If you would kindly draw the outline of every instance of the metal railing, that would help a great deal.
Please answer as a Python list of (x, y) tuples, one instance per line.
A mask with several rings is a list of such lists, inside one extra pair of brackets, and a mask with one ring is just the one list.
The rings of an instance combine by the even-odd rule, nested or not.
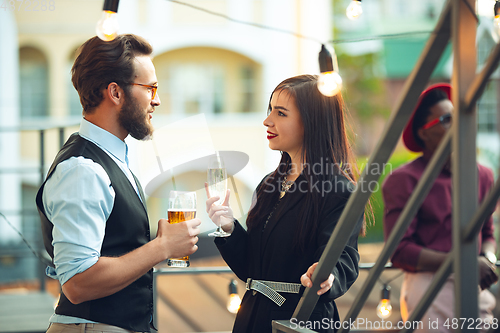
[[(52, 121), (45, 121), (43, 123), (6, 127), (0, 127), (0, 134), (16, 132), (18, 133), (33, 132), (38, 132), (38, 162), (37, 166), (29, 167), (16, 167), (0, 168), (0, 174), (39, 174), (39, 185), (44, 182), (46, 170), (46, 134), (50, 131), (58, 131), (58, 137), (59, 149), (65, 143), (65, 133), (67, 128), (76, 126), (80, 123), (70, 122), (60, 122), (56, 123)], [(21, 231), (28, 239), (25, 240), (34, 245), (38, 255), (44, 256), (45, 250), (41, 243), (41, 239), (35, 239), (25, 235), (29, 234), (34, 235), (39, 235), (39, 222), (35, 225), (24, 226), (25, 230)], [(29, 250), (24, 250), (0, 249), (0, 257), (11, 257), (24, 258), (34, 256)], [(19, 216), (23, 219), (30, 216), (38, 216), (36, 209), (9, 210), (3, 213), (7, 216)], [(45, 264), (37, 260), (36, 274), (40, 284), (41, 292), (46, 290), (45, 282)], [(31, 231), (26, 233), (26, 228)], [(38, 232), (33, 232), (33, 230), (38, 230)], [(33, 207), (34, 205), (34, 197), (33, 199)]]
[[(158, 295), (157, 280), (158, 276), (165, 275), (188, 275), (211, 274), (234, 274), (230, 268), (226, 266), (220, 267), (200, 267), (178, 268), (154, 268), (153, 277), (153, 310), (154, 308), (153, 317), (153, 323), (158, 326)], [(177, 314), (193, 327), (193, 330), (197, 328), (190, 320), (178, 312)], [(203, 331), (201, 330), (195, 330), (198, 331)]]
[[(153, 281), (153, 304), (154, 308), (153, 317), (153, 323), (158, 326), (158, 306), (159, 300), (162, 300), (158, 293), (157, 280), (159, 276), (184, 275), (218, 274), (232, 274), (237, 279), (231, 269), (227, 266), (216, 266), (212, 267), (200, 267), (178, 268), (154, 268), (153, 273), (154, 280)], [(205, 331), (194, 323), (188, 318), (181, 313), (181, 311), (176, 311), (175, 306), (173, 310), (179, 318), (182, 318), (185, 323), (192, 327), (194, 332), (201, 332)], [(360, 271), (365, 270), (369, 271), (374, 267), (374, 263), (360, 263), (359, 266)], [(361, 330), (357, 329), (356, 332), (360, 333), (361, 332), (394, 332), (394, 330), (382, 330), (378, 329), (370, 330), (369, 329)], [(390, 262), (382, 266), (382, 270), (399, 270), (399, 268), (394, 267)], [(172, 305), (167, 303), (164, 305)]]

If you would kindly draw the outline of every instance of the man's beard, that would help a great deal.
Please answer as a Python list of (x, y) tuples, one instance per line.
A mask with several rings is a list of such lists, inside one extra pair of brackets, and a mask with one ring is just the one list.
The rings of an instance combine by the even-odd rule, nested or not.
[(128, 93), (125, 96), (125, 101), (123, 106), (119, 113), (118, 120), (121, 126), (134, 138), (138, 140), (146, 140), (150, 139), (153, 133), (153, 127), (148, 120), (148, 113), (144, 114), (144, 112), (139, 106), (135, 98), (131, 97)]

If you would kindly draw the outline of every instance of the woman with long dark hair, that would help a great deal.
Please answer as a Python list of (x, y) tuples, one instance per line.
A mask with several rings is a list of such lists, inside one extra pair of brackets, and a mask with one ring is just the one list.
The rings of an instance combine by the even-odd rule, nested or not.
[[(355, 165), (346, 128), (344, 105), (340, 93), (333, 97), (323, 96), (317, 89), (317, 76), (301, 75), (284, 80), (274, 90), (270, 99), (268, 116), (264, 121), (267, 131), (270, 149), (282, 151), (282, 158), (277, 168), (265, 177), (257, 187), (251, 209), (246, 220), (247, 230), (235, 219), (229, 206), (229, 190), (222, 206), (213, 205), (218, 197), (208, 198), (207, 211), (214, 223), (223, 225), (224, 230), (232, 234), (228, 238), (216, 237), (215, 242), (224, 259), (238, 277), (247, 283), (247, 291), (244, 297), (234, 325), (233, 332), (272, 332), (272, 320), (290, 319), (304, 290), (302, 286), (311, 287), (311, 275), (337, 223), (351, 192), (355, 187)], [(321, 284), (320, 298), (309, 320), (308, 327), (321, 332), (335, 332), (340, 320), (334, 300), (344, 294), (357, 278), (359, 257), (357, 250), (358, 235), (365, 232), (364, 218), (353, 222), (356, 226), (329, 278)]]

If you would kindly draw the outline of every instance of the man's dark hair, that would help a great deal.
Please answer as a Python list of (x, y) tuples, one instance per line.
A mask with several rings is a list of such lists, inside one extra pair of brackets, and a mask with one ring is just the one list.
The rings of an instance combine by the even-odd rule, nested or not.
[(430, 114), (430, 108), (443, 100), (449, 100), (448, 96), (446, 92), (440, 89), (435, 89), (428, 92), (423, 98), (419, 106), (416, 110), (414, 115), (412, 127), (412, 132), (415, 140), (419, 146), (425, 148), (424, 143), (418, 135), (418, 130), (426, 124), (427, 118)]
[(102, 91), (112, 82), (116, 82), (127, 93), (129, 88), (127, 84), (134, 78), (134, 68), (133, 61), (136, 56), (143, 55), (150, 55), (153, 50), (151, 45), (143, 38), (132, 34), (118, 35), (113, 41), (103, 41), (96, 36), (86, 41), (78, 50), (78, 55), (72, 68), (72, 81), (73, 85), (79, 94), (84, 114), (92, 113), (98, 105), (102, 102), (103, 98)]

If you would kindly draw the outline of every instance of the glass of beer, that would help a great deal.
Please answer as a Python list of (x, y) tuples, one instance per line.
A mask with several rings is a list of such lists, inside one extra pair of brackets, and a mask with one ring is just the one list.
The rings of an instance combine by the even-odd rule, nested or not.
[[(168, 216), (168, 220), (170, 224), (179, 223), (188, 220), (194, 219), (196, 215), (196, 192), (176, 191), (170, 191), (169, 201)], [(181, 258), (171, 258), (167, 259), (167, 265), (171, 267), (190, 267), (189, 256), (186, 256)]]

